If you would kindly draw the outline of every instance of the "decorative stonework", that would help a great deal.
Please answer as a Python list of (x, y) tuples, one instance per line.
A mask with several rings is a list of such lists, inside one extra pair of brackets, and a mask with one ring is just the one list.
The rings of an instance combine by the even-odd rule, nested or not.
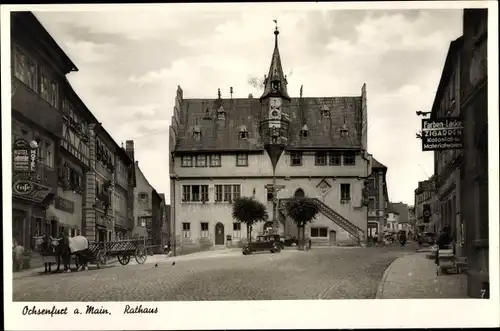
[(322, 179), (318, 185), (317, 186), (317, 187), (323, 195), (327, 194), (331, 189), (331, 185), (324, 179)]

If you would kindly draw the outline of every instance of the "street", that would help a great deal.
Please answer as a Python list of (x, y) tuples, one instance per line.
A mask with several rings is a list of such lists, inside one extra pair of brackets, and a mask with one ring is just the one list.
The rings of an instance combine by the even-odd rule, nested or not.
[(118, 264), (97, 271), (94, 266), (89, 271), (46, 275), (31, 275), (13, 280), (13, 301), (171, 301), (214, 300), (333, 299), (374, 299), (385, 269), (394, 259), (415, 252), (415, 246), (411, 244), (402, 249), (398, 246), (358, 248), (316, 248), (306, 252), (288, 249), (277, 254), (263, 253), (246, 256), (237, 251), (228, 254), (210, 258), (191, 258), (187, 256), (167, 258), (157, 263), (147, 263), (143, 265), (134, 265), (122, 266)]

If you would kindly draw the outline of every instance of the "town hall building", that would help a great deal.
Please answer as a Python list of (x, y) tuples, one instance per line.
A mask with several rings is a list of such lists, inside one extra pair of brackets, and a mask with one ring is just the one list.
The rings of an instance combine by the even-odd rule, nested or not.
[(215, 99), (184, 99), (182, 89), (178, 86), (170, 129), (169, 149), (170, 153), (171, 205), (172, 245), (178, 255), (214, 246), (234, 245), (246, 238), (245, 226), (232, 219), (232, 201), (241, 196), (252, 196), (266, 205), (270, 216), (269, 222), (262, 222), (253, 227), (252, 237), (267, 232), (276, 222), (278, 232), (283, 235), (297, 235), (297, 227), (286, 214), (285, 202), (294, 197), (306, 197), (314, 199), (320, 205), (320, 212), (315, 220), (306, 227), (306, 237), (311, 239), (313, 245), (360, 245), (366, 242), (368, 222), (368, 178), (372, 171), (372, 157), (367, 151), (367, 108), (366, 85), (362, 86), (360, 95), (335, 97), (302, 97), (302, 88), (299, 97), (291, 97), (287, 89), (287, 78), (283, 73), (278, 44), (279, 32), (276, 27), (274, 49), (268, 75), (265, 76), (264, 91), (260, 98), (223, 98), (219, 92)]

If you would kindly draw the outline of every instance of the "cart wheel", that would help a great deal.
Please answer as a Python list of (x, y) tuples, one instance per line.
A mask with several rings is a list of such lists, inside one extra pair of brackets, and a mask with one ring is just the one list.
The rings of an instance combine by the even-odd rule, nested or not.
[(139, 264), (143, 264), (146, 262), (147, 258), (147, 252), (146, 248), (142, 245), (141, 245), (136, 248), (135, 255), (136, 262)]
[(96, 255), (96, 262), (98, 269), (99, 269), (105, 265), (106, 263), (106, 261), (104, 251), (100, 250), (99, 249)]
[(126, 255), (122, 256), (118, 256), (118, 260), (121, 265), (127, 265), (130, 261), (130, 257), (129, 255)]

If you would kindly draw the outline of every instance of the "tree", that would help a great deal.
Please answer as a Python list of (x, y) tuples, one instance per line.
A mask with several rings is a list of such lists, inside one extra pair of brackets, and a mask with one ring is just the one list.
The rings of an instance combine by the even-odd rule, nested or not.
[(286, 209), (288, 214), (293, 220), (297, 226), (298, 230), (298, 239), (299, 249), (303, 249), (304, 245), (305, 233), (305, 225), (310, 222), (314, 220), (319, 212), (319, 206), (314, 200), (306, 198), (294, 198), (286, 203)]
[(240, 197), (233, 202), (233, 206), (232, 217), (239, 222), (246, 224), (247, 234), (247, 239), (250, 243), (251, 239), (251, 232), (252, 226), (256, 223), (260, 221), (266, 221), (268, 218), (268, 214), (265, 205), (252, 197)]

